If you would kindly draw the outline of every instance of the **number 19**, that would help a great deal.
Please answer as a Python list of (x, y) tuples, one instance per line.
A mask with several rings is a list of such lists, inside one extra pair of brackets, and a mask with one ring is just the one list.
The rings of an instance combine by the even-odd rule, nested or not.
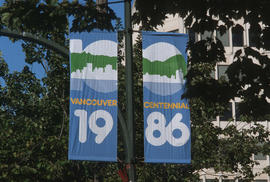
[[(90, 115), (88, 123), (89, 123), (89, 128), (92, 132), (96, 134), (95, 141), (97, 144), (101, 144), (113, 128), (113, 119), (110, 113), (104, 110), (98, 110), (96, 111), (95, 111)], [(79, 140), (81, 143), (85, 143), (87, 139), (87, 111), (78, 109), (74, 111), (74, 115), (78, 117), (79, 117)], [(99, 127), (96, 122), (100, 118), (104, 119), (105, 123), (106, 124), (102, 127)]]

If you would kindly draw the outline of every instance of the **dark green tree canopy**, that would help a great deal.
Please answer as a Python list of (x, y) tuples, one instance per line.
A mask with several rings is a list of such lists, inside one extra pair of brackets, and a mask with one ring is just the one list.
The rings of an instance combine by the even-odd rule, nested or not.
[[(134, 15), (134, 23), (141, 23), (144, 29), (150, 29), (154, 28), (158, 25), (162, 25), (169, 14), (178, 14), (182, 17), (187, 28), (202, 34), (206, 31), (214, 32), (215, 31), (220, 32), (221, 36), (228, 29), (233, 27), (237, 30), (243, 30), (244, 23), (250, 25), (249, 31), (254, 33), (257, 49), (251, 48), (246, 48), (237, 52), (234, 58), (234, 62), (229, 68), (227, 72), (230, 82), (227, 88), (221, 88), (227, 96), (229, 100), (237, 96), (244, 100), (240, 105), (242, 112), (246, 114), (252, 115), (256, 118), (263, 119), (264, 116), (269, 119), (270, 107), (269, 102), (270, 94), (269, 89), (270, 78), (269, 74), (270, 66), (270, 60), (268, 56), (260, 53), (258, 49), (270, 50), (269, 40), (270, 36), (270, 14), (269, 10), (270, 6), (269, 2), (265, 0), (258, 1), (246, 0), (248, 1), (232, 0), (225, 1), (217, 0), (171, 0), (167, 1), (157, 0), (151, 0), (146, 2), (142, 0), (137, 0), (135, 5), (137, 10)], [(203, 40), (194, 44), (190, 44), (189, 48), (191, 51), (189, 63), (192, 65), (198, 65), (199, 63), (210, 64), (222, 63), (224, 60), (224, 52), (221, 51), (223, 46), (217, 41), (207, 41)], [(195, 94), (200, 84), (196, 84), (196, 89), (190, 88), (187, 95)], [(213, 81), (207, 85), (203, 84), (202, 86), (220, 88)], [(188, 78), (193, 79), (193, 69), (191, 69)], [(247, 90), (245, 87), (247, 84), (251, 86)], [(211, 47), (208, 52), (206, 48)], [(259, 61), (259, 65), (255, 63)], [(241, 20), (240, 23), (236, 20)], [(197, 94), (201, 94), (199, 91)]]
[[(223, 78), (216, 80), (211, 75), (215, 69), (216, 64), (226, 62), (224, 48), (220, 40), (212, 37), (196, 42), (189, 42), (188, 48), (189, 52), (189, 70), (187, 76), (187, 88), (185, 96), (189, 98), (191, 107), (192, 135), (193, 166), (201, 168), (214, 168), (217, 172), (222, 170), (233, 172), (240, 171), (250, 177), (252, 177), (251, 167), (245, 164), (252, 164), (248, 153), (256, 153), (255, 150), (260, 151), (257, 145), (259, 143), (264, 143), (269, 140), (265, 138), (265, 131), (257, 121), (264, 121), (270, 119), (270, 105), (269, 101), (270, 95), (270, 60), (268, 55), (260, 52), (259, 49), (269, 51), (270, 24), (269, 13), (270, 2), (266, 1), (249, 1), (231, 0), (227, 1), (213, 0), (170, 0), (168, 1), (156, 0), (145, 1), (141, 0), (136, 0), (136, 11), (134, 15), (134, 23), (140, 24), (142, 29), (151, 30), (155, 29), (159, 25), (163, 25), (165, 20), (169, 14), (178, 15), (183, 18), (186, 28), (198, 33), (202, 34), (206, 31), (224, 34), (226, 30), (233, 28), (240, 31), (244, 29), (244, 24), (250, 24), (249, 31), (254, 33), (256, 44), (256, 48), (252, 47), (245, 47), (234, 54), (234, 60), (226, 72), (228, 79)], [(231, 125), (230, 127), (222, 128), (214, 126), (212, 122), (217, 115), (221, 115), (227, 109), (227, 105), (230, 100), (234, 100), (236, 97), (241, 99), (242, 101), (239, 105), (241, 116), (241, 121), (249, 123), (252, 122), (257, 125), (244, 131), (239, 131), (236, 126)], [(262, 136), (256, 139), (250, 136), (248, 136), (254, 132)], [(254, 151), (251, 152), (248, 144), (252, 144)], [(225, 139), (218, 136), (226, 136)], [(239, 169), (237, 165), (243, 166)], [(243, 152), (239, 155), (239, 150)], [(264, 150), (268, 147), (265, 145)], [(264, 138), (262, 142), (259, 141)]]
[(259, 29), (258, 24), (260, 22), (265, 25), (268, 26), (270, 22), (269, 14), (269, 10), (270, 4), (267, 0), (254, 1), (250, 0), (243, 1), (237, 0), (230, 0), (226, 1), (218, 0), (171, 0), (167, 1), (157, 0), (151, 0), (146, 2), (142, 0), (136, 0), (135, 6), (137, 10), (135, 14), (135, 22), (142, 22), (143, 25), (149, 27), (155, 27), (163, 24), (163, 20), (167, 17), (168, 14), (178, 14), (185, 19), (186, 26), (188, 27), (194, 24), (197, 32), (202, 32), (206, 30), (217, 30), (221, 25), (217, 24), (220, 22), (223, 22), (227, 29), (228, 28), (234, 25), (233, 20), (237, 20), (243, 18), (245, 21), (245, 23), (250, 23), (253, 28), (254, 25), (254, 29)]
[[(89, 181), (100, 178), (108, 178), (112, 181), (117, 181), (117, 166), (113, 164), (101, 164), (78, 161), (67, 161), (68, 133), (69, 107), (69, 60), (42, 45), (27, 41), (22, 41), (22, 47), (26, 57), (24, 61), (28, 64), (23, 69), (12, 73), (8, 71), (8, 64), (9, 60), (4, 60), (0, 53), (0, 147), (0, 181), (8, 181), (12, 182), (23, 181)], [(9, 29), (13, 31), (31, 33), (36, 36), (42, 37), (55, 42), (64, 47), (68, 48), (68, 35), (70, 31), (90, 31), (96, 28), (100, 29), (113, 30), (114, 28), (112, 21), (118, 19), (113, 11), (105, 5), (102, 11), (97, 10), (96, 5), (94, 1), (87, 1), (81, 2), (77, 1), (37, 0), (5, 0), (0, 7), (0, 28)], [(28, 66), (35, 63), (41, 64), (46, 74), (45, 78), (37, 78)], [(69, 27), (69, 19), (72, 22)], [(18, 60), (23, 64), (24, 60)]]
[[(198, 177), (198, 170), (206, 168), (212, 168), (217, 172), (241, 173), (243, 178), (250, 181), (257, 175), (252, 173), (252, 168), (257, 162), (251, 159), (253, 154), (269, 154), (270, 150), (269, 141), (269, 134), (260, 123), (255, 120), (266, 119), (270, 109), (266, 97), (270, 98), (270, 65), (269, 58), (253, 48), (246, 48), (236, 53), (234, 58), (235, 62), (230, 66), (227, 72), (229, 79), (215, 79), (210, 76), (217, 63), (225, 62), (224, 47), (220, 41), (211, 38), (194, 43), (190, 42), (187, 48), (190, 52), (189, 59), (189, 70), (187, 76), (187, 91), (185, 96), (189, 98), (192, 122), (192, 165), (147, 164), (143, 163), (143, 133), (142, 76), (142, 62), (141, 37), (139, 36), (134, 47), (134, 91), (136, 131), (136, 158), (135, 163), (137, 170), (138, 181), (167, 181), (171, 182), (182, 181), (196, 181)], [(40, 63), (47, 74), (44, 78), (37, 78), (28, 65), (22, 70), (11, 73), (8, 68), (8, 61), (0, 56), (0, 181), (98, 181), (121, 181), (117, 173), (117, 169), (122, 169), (124, 163), (117, 164), (74, 161), (67, 161), (69, 109), (69, 60), (42, 45), (27, 41), (23, 41), (22, 46), (26, 56), (25, 62), (29, 64)], [(258, 33), (258, 47), (269, 50), (270, 45), (268, 41), (270, 37), (269, 22), (269, 1), (233, 0), (224, 1), (218, 0), (166, 0), (136, 0), (137, 11), (134, 16), (135, 22), (142, 22), (143, 29), (150, 29), (162, 24), (167, 15), (179, 13), (184, 19), (187, 27), (201, 33), (205, 31), (219, 31), (223, 34), (229, 27), (237, 27), (241, 29), (242, 25), (237, 25), (231, 20), (243, 18), (244, 22), (250, 24), (252, 29)], [(90, 31), (96, 28), (110, 30), (121, 27), (121, 22), (114, 27), (112, 21), (118, 20), (113, 11), (105, 5), (102, 11), (97, 10), (95, 2), (91, 0), (85, 0), (82, 4), (78, 1), (36, 0), (5, 0), (0, 9), (0, 27), (21, 32), (27, 32), (54, 41), (67, 48), (69, 31)], [(222, 128), (213, 124), (212, 119), (226, 111), (228, 102), (235, 97), (239, 97), (243, 100), (241, 122), (249, 124), (253, 121), (252, 127), (239, 130), (230, 120), (227, 127)], [(125, 80), (122, 49), (119, 49), (118, 75), (119, 81), (119, 107), (124, 114), (126, 110), (125, 103)], [(121, 130), (119, 129), (118, 161), (124, 161), (124, 149)], [(123, 47), (120, 32), (119, 47)], [(259, 64), (254, 64), (254, 59), (258, 60)], [(264, 170), (269, 173), (269, 167)], [(73, 23), (68, 23), (69, 18)], [(247, 84), (251, 86), (246, 89)]]

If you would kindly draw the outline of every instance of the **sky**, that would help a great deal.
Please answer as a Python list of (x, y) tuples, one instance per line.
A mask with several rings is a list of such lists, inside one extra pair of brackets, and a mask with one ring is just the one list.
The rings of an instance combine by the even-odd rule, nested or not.
[[(21, 45), (23, 42), (22, 40), (16, 41), (14, 44), (13, 42), (9, 40), (9, 38), (4, 36), (0, 36), (0, 51), (2, 52), (2, 56), (4, 59), (8, 64), (10, 72), (19, 71), (21, 71), (25, 65), (28, 65), (31, 70), (35, 73), (38, 78), (41, 78), (45, 76), (45, 73), (40, 65), (36, 63), (32, 65), (25, 63), (24, 58), (25, 60), (25, 55), (22, 49)], [(111, 4), (109, 5), (115, 12), (118, 17), (123, 18), (124, 16), (124, 3), (119, 3), (115, 4)], [(3, 4), (4, 0), (0, 0), (0, 6)], [(108, 0), (108, 2), (118, 1), (116, 0)], [(4, 81), (0, 79), (0, 84)], [(122, 22), (123, 24), (123, 19)]]

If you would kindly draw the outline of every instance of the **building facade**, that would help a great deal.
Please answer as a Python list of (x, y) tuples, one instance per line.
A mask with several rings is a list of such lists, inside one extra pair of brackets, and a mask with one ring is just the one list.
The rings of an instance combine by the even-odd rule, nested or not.
[[(221, 36), (218, 32), (206, 32), (203, 34), (198, 34), (191, 32), (185, 28), (183, 19), (177, 15), (168, 15), (168, 18), (164, 21), (164, 25), (157, 27), (157, 31), (162, 32), (166, 32), (189, 33), (189, 39), (193, 41), (197, 41), (202, 40), (210, 36), (214, 36), (221, 40), (224, 46), (226, 53), (225, 52), (226, 62), (220, 63), (216, 65), (215, 72), (212, 76), (218, 79), (222, 76), (227, 77), (225, 73), (228, 67), (233, 61), (234, 53), (240, 49), (248, 46), (255, 47), (254, 33), (249, 30), (249, 25), (244, 23), (244, 21), (237, 21), (236, 23), (243, 25), (244, 29), (243, 31), (235, 30), (233, 27), (226, 31), (226, 33)], [(249, 124), (239, 121), (238, 104), (240, 101), (239, 97), (234, 99), (230, 101), (230, 110), (222, 116), (217, 116), (214, 122), (214, 124), (222, 128), (224, 128), (230, 124), (236, 125), (239, 130), (250, 127), (253, 124)], [(242, 182), (236, 178), (240, 175), (239, 174), (219, 173), (215, 173), (214, 169), (205, 169), (200, 172), (200, 182)], [(260, 163), (253, 168), (253, 172), (260, 174), (255, 178), (255, 182), (270, 182), (270, 178), (267, 174), (263, 173), (263, 168), (270, 165), (270, 160), (269, 155), (265, 156), (261, 154), (253, 155), (253, 159)], [(270, 129), (270, 123), (267, 121), (262, 121), (261, 124), (265, 127), (266, 131)], [(268, 51), (260, 50), (259, 49), (260, 53), (270, 55)]]

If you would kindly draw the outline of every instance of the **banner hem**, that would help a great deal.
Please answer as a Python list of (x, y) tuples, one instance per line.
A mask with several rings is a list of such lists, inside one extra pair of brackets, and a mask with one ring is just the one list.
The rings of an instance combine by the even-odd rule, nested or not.
[(72, 155), (68, 155), (68, 160), (81, 160), (96, 161), (104, 161), (117, 162), (117, 159), (115, 158), (106, 158), (92, 157), (85, 157)]
[(164, 160), (156, 159), (152, 159), (150, 160), (146, 160), (143, 162), (148, 163), (171, 163), (186, 164), (191, 164), (191, 160), (187, 159), (189, 160)]

